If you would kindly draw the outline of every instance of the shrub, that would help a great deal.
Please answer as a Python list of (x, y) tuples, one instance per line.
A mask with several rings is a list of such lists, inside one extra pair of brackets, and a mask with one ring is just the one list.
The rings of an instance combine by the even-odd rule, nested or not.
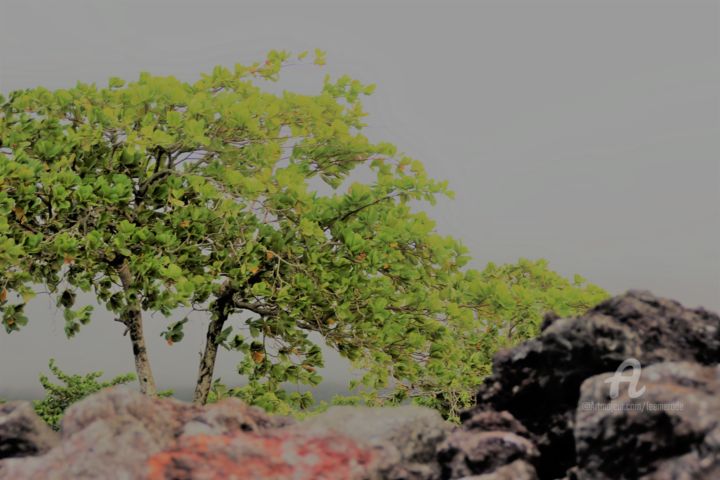
[(41, 374), (40, 381), (46, 393), (45, 398), (32, 402), (36, 413), (48, 423), (53, 429), (58, 430), (60, 426), (60, 422), (66, 409), (72, 404), (95, 392), (107, 387), (128, 383), (135, 380), (135, 375), (130, 373), (118, 376), (109, 381), (98, 381), (104, 372), (98, 371), (82, 375), (64, 373), (56, 364), (52, 358), (49, 362), (49, 368), (52, 373), (62, 384), (53, 384), (47, 375)]

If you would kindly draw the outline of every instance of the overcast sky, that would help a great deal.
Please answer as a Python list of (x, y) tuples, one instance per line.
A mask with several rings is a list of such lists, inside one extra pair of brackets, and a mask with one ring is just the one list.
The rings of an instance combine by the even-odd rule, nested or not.
[[(252, 63), (270, 49), (304, 50), (318, 47), (328, 52), (328, 71), (334, 75), (346, 73), (378, 87), (367, 103), (370, 138), (394, 142), (401, 150), (423, 161), (433, 176), (448, 180), (457, 194), (455, 201), (444, 201), (432, 210), (441, 231), (459, 237), (469, 246), (479, 268), (489, 261), (510, 262), (522, 257), (549, 259), (552, 268), (568, 276), (577, 272), (614, 293), (641, 287), (690, 305), (720, 310), (720, 73), (718, 1), (551, 1), (547, 0), (450, 2), (332, 2), (154, 1), (0, 0), (0, 92), (41, 85), (51, 88), (71, 86), (78, 80), (103, 84), (110, 75), (133, 79), (144, 70), (190, 80), (217, 64)], [(54, 356), (62, 368), (75, 372), (100, 369), (111, 375), (134, 370), (128, 338), (121, 337), (122, 327), (102, 312), (70, 342), (64, 338), (62, 316), (42, 297), (29, 308), (31, 323), (24, 331), (9, 336), (0, 331), (0, 397), (38, 395), (37, 375)], [(167, 321), (159, 317), (146, 320), (151, 356), (159, 386), (185, 393), (193, 386), (205, 320), (199, 318), (182, 343), (168, 348), (159, 336)], [(324, 72), (309, 66), (289, 70), (284, 88), (317, 92)], [(228, 384), (239, 380), (232, 370), (238, 357), (221, 351), (219, 373)], [(331, 386), (347, 383), (342, 363), (333, 358), (330, 366)]]

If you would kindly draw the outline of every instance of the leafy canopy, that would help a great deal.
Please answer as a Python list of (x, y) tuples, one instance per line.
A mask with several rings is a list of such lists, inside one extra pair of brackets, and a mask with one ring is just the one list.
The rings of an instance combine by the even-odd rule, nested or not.
[[(107, 87), (78, 83), (76, 87), (52, 91), (42, 88), (17, 91), (0, 100), (0, 304), (4, 329), (14, 332), (27, 322), (22, 308), (33, 295), (32, 284), (47, 284), (65, 313), (67, 335), (72, 336), (91, 318), (91, 306), (74, 307), (77, 290), (92, 291), (107, 309), (120, 315), (138, 300), (144, 310), (168, 315), (180, 309), (202, 311), (232, 293), (224, 314), (245, 313), (228, 324), (216, 342), (243, 354), (238, 369), (250, 382), (235, 393), (267, 407), (308, 405), (309, 396), (284, 392), (284, 382), (318, 385), (323, 353), (308, 334), (318, 332), (328, 345), (366, 371), (360, 383), (367, 401), (416, 399), (451, 414), (470, 401), (470, 394), (490, 366), (490, 357), (497, 348), (536, 334), (544, 310), (574, 315), (605, 297), (605, 292), (578, 279), (572, 283), (549, 270), (543, 261), (498, 267), (490, 265), (483, 272), (467, 269), (468, 251), (458, 240), (436, 233), (434, 221), (415, 207), (419, 202), (433, 203), (437, 195), (450, 195), (445, 183), (429, 178), (420, 162), (398, 153), (392, 144), (371, 142), (362, 133), (364, 115), (360, 99), (374, 89), (344, 75), (335, 81), (327, 77), (320, 91), (313, 95), (288, 92), (273, 94), (262, 88), (267, 81), (276, 81), (283, 66), (293, 60), (287, 52), (272, 51), (264, 63), (216, 68), (193, 83), (143, 73), (135, 83), (112, 78)], [(120, 289), (118, 265), (129, 264), (135, 281), (129, 290)], [(169, 325), (164, 337), (171, 343), (183, 340), (183, 321)], [(349, 174), (361, 166), (373, 173), (370, 183), (353, 182)], [(321, 51), (314, 63), (325, 63)]]

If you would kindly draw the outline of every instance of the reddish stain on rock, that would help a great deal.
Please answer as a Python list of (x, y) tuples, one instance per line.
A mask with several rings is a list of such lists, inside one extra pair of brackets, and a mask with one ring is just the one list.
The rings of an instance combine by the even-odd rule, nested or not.
[(359, 445), (349, 438), (335, 435), (315, 436), (295, 432), (280, 431), (271, 433), (238, 433), (222, 436), (197, 435), (181, 438), (174, 447), (154, 455), (148, 461), (148, 478), (152, 480), (231, 479), (252, 479), (337, 480), (364, 478), (371, 469), (376, 459), (373, 451)]

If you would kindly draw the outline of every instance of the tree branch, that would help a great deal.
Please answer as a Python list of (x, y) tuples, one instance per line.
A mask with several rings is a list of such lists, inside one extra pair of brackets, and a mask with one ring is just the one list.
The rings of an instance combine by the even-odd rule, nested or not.
[(324, 229), (326, 230), (338, 221), (343, 221), (365, 209), (396, 197), (402, 194), (399, 192), (397, 193), (391, 194), (377, 199), (369, 203), (356, 208), (340, 216), (335, 217), (325, 224)]
[(232, 305), (237, 308), (247, 310), (262, 316), (275, 316), (277, 313), (277, 309), (272, 307), (267, 307), (260, 304), (237, 301), (235, 298), (233, 298)]

